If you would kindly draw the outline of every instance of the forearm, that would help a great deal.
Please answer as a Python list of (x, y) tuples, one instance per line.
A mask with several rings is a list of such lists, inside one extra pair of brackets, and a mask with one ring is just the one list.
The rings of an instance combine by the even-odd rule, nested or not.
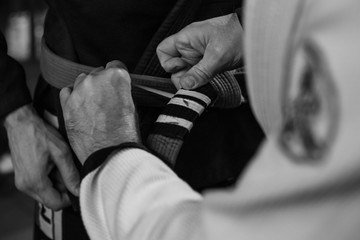
[(111, 158), (106, 164), (87, 175), (82, 182), (81, 187), (80, 200), (84, 222), (88, 232), (92, 239), (190, 239), (196, 235), (199, 228), (202, 197), (192, 190), (186, 183), (181, 180), (164, 164), (158, 159), (145, 151), (138, 149), (125, 149)]

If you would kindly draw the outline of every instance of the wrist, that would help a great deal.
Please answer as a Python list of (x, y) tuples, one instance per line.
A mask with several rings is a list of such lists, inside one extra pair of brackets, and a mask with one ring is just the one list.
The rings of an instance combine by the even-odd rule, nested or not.
[(113, 133), (113, 141), (110, 141), (105, 147), (113, 146), (116, 145), (120, 145), (124, 143), (131, 142), (141, 144), (141, 137), (140, 137), (136, 113), (132, 112), (123, 116), (122, 115), (120, 127), (115, 131)]
[[(106, 132), (104, 133), (95, 134), (87, 139), (90, 141), (84, 140), (82, 141), (83, 145), (78, 147), (74, 147), (74, 149), (78, 149), (81, 151), (77, 151), (81, 154), (78, 155), (80, 162), (84, 163), (87, 158), (95, 152), (105, 148), (110, 148), (108, 147), (123, 145), (121, 144), (132, 142), (130, 143), (142, 144), (141, 138), (139, 132), (136, 120), (134, 120), (134, 114), (129, 114), (129, 115), (122, 117), (122, 122), (121, 127), (115, 130), (114, 128), (112, 131), (106, 130), (99, 130)], [(71, 144), (75, 146), (77, 144)], [(82, 155), (81, 153), (82, 149)]]
[(82, 179), (88, 174), (94, 170), (98, 168), (108, 159), (115, 154), (125, 149), (134, 148), (141, 149), (150, 153), (150, 151), (144, 146), (138, 143), (134, 142), (125, 142), (123, 143), (115, 146), (111, 146), (106, 148), (100, 149), (94, 152), (86, 158), (84, 162), (83, 161), (83, 166), (80, 173)]

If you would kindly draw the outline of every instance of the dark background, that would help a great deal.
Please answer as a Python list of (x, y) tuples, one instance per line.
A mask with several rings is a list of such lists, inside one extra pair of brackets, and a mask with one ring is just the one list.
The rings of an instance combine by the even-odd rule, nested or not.
[[(21, 63), (25, 70), (27, 77), (27, 82), (31, 93), (33, 93), (39, 73), (38, 57), (40, 48), (40, 42), (43, 29), (42, 25), (46, 10), (45, 1), (41, 0), (0, 0), (0, 30), (7, 39), (9, 54)], [(33, 215), (34, 204), (33, 200), (16, 190), (14, 183), (14, 175), (11, 169), (10, 158), (6, 134), (5, 129), (0, 125), (0, 240), (28, 240), (32, 239)]]
[[(31, 91), (33, 92), (39, 72), (38, 61), (38, 56), (40, 47), (39, 45), (42, 33), (42, 25), (44, 14), (46, 10), (44, 1), (40, 0), (0, 0), (0, 30), (6, 37), (9, 49), (26, 49), (23, 53), (20, 51), (13, 55), (9, 50), (9, 54), (23, 64), (27, 75), (27, 81)], [(0, 156), (7, 152), (8, 148), (6, 139), (6, 135), (2, 126), (0, 129)], [(28, 39), (27, 44), (26, 44), (20, 39)]]

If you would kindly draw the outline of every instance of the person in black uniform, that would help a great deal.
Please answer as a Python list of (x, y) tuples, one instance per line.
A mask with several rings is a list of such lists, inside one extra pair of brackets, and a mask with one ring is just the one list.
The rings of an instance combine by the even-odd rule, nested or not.
[[(68, 145), (63, 123), (61, 109), (59, 99), (59, 89), (49, 84), (40, 76), (33, 101), (26, 86), (24, 72), (21, 66), (6, 54), (7, 49), (5, 40), (1, 34), (0, 43), (0, 117), (7, 130), (15, 173), (15, 179), (17, 187), (38, 201), (35, 222), (34, 239), (88, 239), (87, 235), (82, 223), (79, 212), (70, 205), (69, 193), (78, 197), (79, 177), (76, 159)], [(241, 1), (199, 1), (197, 8), (189, 8), (187, 4), (191, 4), (197, 1), (158, 0), (154, 1), (129, 1), (107, 0), (103, 1), (55, 0), (48, 0), (48, 9), (44, 29), (44, 42), (53, 53), (70, 61), (94, 67), (104, 66), (108, 62), (115, 59), (121, 60), (130, 72), (163, 77), (170, 77), (161, 69), (157, 59), (146, 55), (155, 56), (156, 45), (164, 38), (153, 39), (165, 19), (179, 3), (184, 2), (182, 6), (186, 13), (193, 11), (192, 15), (188, 14), (181, 24), (172, 26), (165, 37), (179, 30), (190, 22), (203, 20), (232, 12), (242, 5)], [(184, 143), (174, 171), (195, 189), (199, 191), (209, 188), (226, 186), (232, 184), (255, 151), (264, 136), (251, 112), (247, 103), (235, 109), (210, 109), (204, 119), (200, 119)], [(147, 137), (149, 130), (161, 111), (161, 108), (137, 105), (143, 140)], [(242, 163), (231, 161), (240, 158), (245, 160)], [(222, 146), (218, 147), (218, 142), (223, 142)], [(180, 19), (184, 13), (180, 11)], [(241, 133), (234, 136), (233, 132)], [(228, 124), (219, 124), (226, 121)]]

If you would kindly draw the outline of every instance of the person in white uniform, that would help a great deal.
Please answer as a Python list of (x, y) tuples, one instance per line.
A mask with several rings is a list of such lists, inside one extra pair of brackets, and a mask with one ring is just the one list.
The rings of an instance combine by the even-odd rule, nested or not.
[(202, 196), (195, 192), (159, 159), (142, 147), (136, 124), (136, 113), (130, 93), (130, 78), (126, 70), (118, 68), (120, 62), (114, 61), (108, 64), (104, 70), (78, 76), (73, 88), (64, 88), (60, 94), (69, 139), (77, 155), (84, 165), (80, 194), (82, 215), (87, 231), (92, 239), (245, 239), (253, 240), (268, 239), (359, 239), (360, 232), (360, 108), (357, 104), (360, 88), (360, 0), (279, 0), (267, 1), (253, 0), (247, 2), (245, 13), (245, 39), (242, 47), (242, 30), (233, 14), (191, 25), (164, 41), (158, 48), (158, 56), (164, 69), (172, 73), (175, 85), (191, 89), (206, 83), (205, 79), (224, 68), (229, 69), (244, 54), (248, 77), (247, 81), (252, 107), (268, 137), (244, 175), (239, 179), (234, 187), (227, 190), (212, 190)]

